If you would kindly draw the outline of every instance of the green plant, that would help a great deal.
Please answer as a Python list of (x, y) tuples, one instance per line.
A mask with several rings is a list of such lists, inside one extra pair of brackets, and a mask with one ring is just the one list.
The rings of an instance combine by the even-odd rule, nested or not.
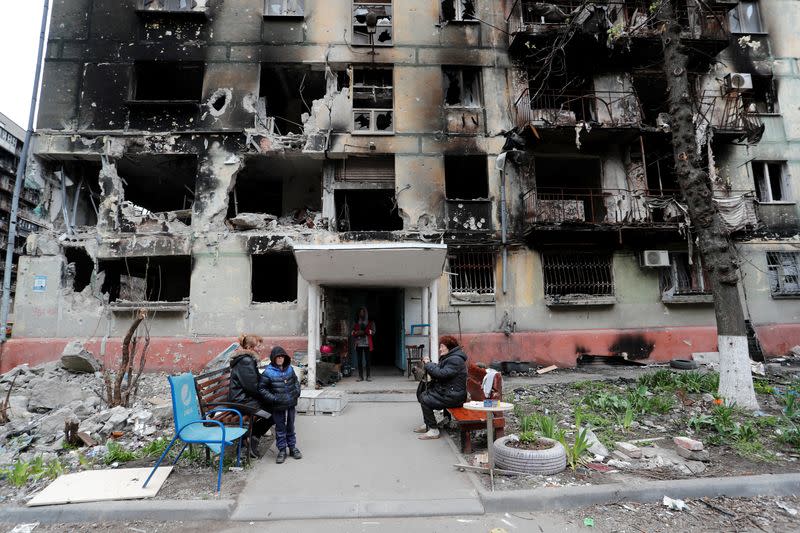
[(750, 443), (757, 442), (759, 437), (759, 432), (757, 428), (750, 422), (745, 422), (736, 426), (735, 433), (738, 442)]
[(524, 431), (519, 433), (519, 442), (526, 444), (531, 444), (537, 441), (537, 434), (533, 431)]
[(567, 442), (565, 434), (562, 434), (560, 441), (565, 450), (566, 454), (567, 462), (571, 469), (574, 470), (583, 462), (582, 456), (588, 451), (589, 445), (587, 434), (588, 428), (584, 428), (579, 430), (572, 445)]
[(708, 426), (713, 424), (713, 420), (711, 416), (704, 414), (700, 414), (689, 419), (688, 424), (689, 428), (696, 432), (700, 432), (703, 427)]
[(50, 479), (54, 479), (58, 477), (64, 473), (64, 469), (62, 463), (57, 459), (51, 459), (46, 465), (43, 473), (46, 478)]
[(796, 448), (800, 448), (800, 428), (792, 424), (791, 425), (779, 428), (777, 440), (782, 443)]
[(136, 454), (131, 451), (127, 450), (121, 445), (114, 441), (109, 441), (107, 444), (107, 452), (104, 458), (104, 462), (108, 465), (117, 462), (124, 463), (136, 459)]
[(766, 394), (770, 395), (775, 393), (774, 387), (769, 384), (768, 380), (764, 379), (754, 379), (754, 389), (757, 394)]
[(625, 411), (625, 412), (619, 420), (622, 427), (625, 432), (629, 430), (632, 424), (635, 419), (635, 412), (629, 405)]
[(781, 398), (784, 404), (784, 408), (783, 412), (786, 417), (790, 419), (796, 419), (800, 413), (800, 402), (795, 394), (787, 393)]
[(2, 471), (8, 483), (17, 488), (22, 487), (30, 481), (36, 481), (44, 477), (50, 479), (54, 479), (64, 472), (63, 466), (58, 459), (51, 459), (46, 464), (42, 456), (38, 456), (29, 462), (18, 460), (12, 465)]
[(638, 380), (638, 384), (643, 385), (651, 389), (659, 389), (672, 390), (676, 388), (676, 376), (672, 371), (665, 369), (660, 369), (655, 372), (643, 375)]
[(555, 440), (560, 440), (563, 433), (562, 429), (558, 427), (556, 421), (553, 417), (544, 415), (539, 415), (536, 420), (536, 426), (541, 436)]
[(31, 475), (30, 468), (30, 462), (18, 460), (15, 463), (3, 471), (3, 473), (8, 483), (17, 488), (21, 487), (27, 483)]
[[(164, 452), (169, 444), (170, 440), (164, 437), (161, 437), (150, 442), (140, 449), (138, 455), (143, 458), (149, 457), (154, 458), (160, 457)], [(170, 455), (172, 455), (173, 450), (171, 450)]]

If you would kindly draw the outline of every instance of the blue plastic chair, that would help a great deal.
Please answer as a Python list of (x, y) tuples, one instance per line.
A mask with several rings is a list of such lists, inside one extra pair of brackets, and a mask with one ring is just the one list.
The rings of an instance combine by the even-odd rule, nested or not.
[(172, 465), (177, 463), (188, 444), (196, 443), (205, 445), (213, 452), (219, 454), (219, 458), (217, 492), (220, 492), (225, 446), (232, 446), (234, 442), (238, 440), (237, 455), (237, 468), (240, 464), (241, 444), (241, 437), (246, 434), (247, 429), (243, 428), (243, 419), (241, 414), (238, 410), (230, 408), (219, 408), (206, 412), (207, 417), (216, 412), (233, 412), (239, 416), (239, 427), (226, 427), (220, 421), (202, 417), (193, 375), (189, 372), (180, 375), (168, 377), (171, 388), (173, 411), (176, 433), (169, 445), (158, 460), (143, 486), (144, 489), (161, 463), (177, 440), (181, 440), (184, 444)]

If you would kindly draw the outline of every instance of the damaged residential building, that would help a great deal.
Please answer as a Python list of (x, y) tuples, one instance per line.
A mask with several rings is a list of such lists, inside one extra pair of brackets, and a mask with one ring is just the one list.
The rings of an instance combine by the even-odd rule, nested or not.
[[(473, 361), (517, 360), (574, 365), (579, 354), (627, 353), (630, 357), (664, 359), (715, 350), (716, 336), (710, 295), (674, 175), (658, 29), (644, 1), (534, 3), (520, 0), (118, 0), (75, 0), (54, 5), (40, 109), (28, 172), (39, 188), (46, 228), (30, 237), (20, 264), (14, 335), (3, 348), (2, 368), (56, 357), (67, 340), (83, 337), (98, 355), (115, 354), (135, 308), (149, 308), (152, 368), (197, 368), (245, 331), (297, 352), (316, 353), (323, 343), (343, 352), (356, 311), (365, 305), (377, 325), (373, 365), (404, 370), (407, 343), (429, 345), (440, 332), (458, 335)], [(783, 353), (800, 338), (796, 202), (800, 159), (797, 105), (800, 9), (791, 2), (711, 2), (701, 11), (694, 2), (678, 2), (692, 50), (692, 73), (698, 100), (698, 145), (712, 170), (716, 198), (740, 250), (747, 314), (765, 353)]]

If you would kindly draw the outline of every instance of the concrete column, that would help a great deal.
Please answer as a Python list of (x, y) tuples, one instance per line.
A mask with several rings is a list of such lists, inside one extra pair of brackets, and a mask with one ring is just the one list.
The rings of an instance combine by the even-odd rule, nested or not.
[[(426, 324), (430, 324), (429, 301), (430, 296), (430, 292), (429, 287), (422, 287), (421, 291), (422, 295), (421, 300), (422, 306), (422, 310), (421, 323)], [(430, 348), (430, 341), (429, 344), (428, 356), (430, 356), (431, 351)], [(430, 333), (430, 328), (428, 328), (428, 333)]]
[(308, 372), (307, 387), (313, 391), (316, 386), (316, 354), (319, 348), (320, 333), (319, 324), (320, 289), (318, 285), (309, 282), (308, 289), (308, 295), (307, 308), (308, 318), (307, 333), (308, 337), (307, 344), (307, 354)]
[(438, 363), (439, 359), (438, 344), (439, 331), (438, 308), (438, 298), (439, 280), (437, 277), (431, 284), (428, 290), (430, 294), (429, 307), (430, 341), (430, 352), (431, 361)]

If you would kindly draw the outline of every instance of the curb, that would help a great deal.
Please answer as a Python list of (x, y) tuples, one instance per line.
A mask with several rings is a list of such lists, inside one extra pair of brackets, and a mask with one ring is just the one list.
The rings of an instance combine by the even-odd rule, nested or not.
[(665, 495), (681, 499), (724, 496), (729, 497), (782, 496), (800, 494), (800, 473), (728, 477), (704, 478), (658, 481), (648, 481), (640, 483), (553, 488), (513, 491), (488, 491), (481, 486), (479, 480), (474, 480), (481, 500), (487, 513), (537, 511), (544, 511), (558, 509), (571, 509), (600, 504), (614, 503), (625, 500), (645, 503), (660, 502)]
[(232, 500), (137, 500), (133, 501), (114, 501), (30, 507), (0, 507), (0, 521), (10, 523), (24, 523), (31, 522), (54, 523), (106, 522), (142, 520), (149, 520), (169, 522), (180, 521), (224, 521), (228, 519), (236, 502)]

